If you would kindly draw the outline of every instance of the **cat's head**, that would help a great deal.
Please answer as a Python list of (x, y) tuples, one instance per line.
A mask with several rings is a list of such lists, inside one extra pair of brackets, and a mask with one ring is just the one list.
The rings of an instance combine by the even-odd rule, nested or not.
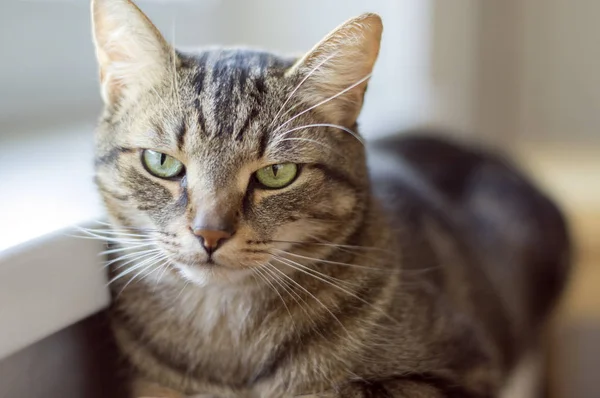
[[(215, 278), (230, 278), (267, 262), (280, 267), (287, 265), (280, 258), (286, 250), (304, 256), (306, 248), (328, 250), (329, 243), (338, 243), (354, 233), (361, 222), (369, 196), (368, 181), (363, 144), (355, 129), (369, 77), (378, 54), (382, 28), (380, 17), (366, 14), (346, 22), (326, 37), (301, 59), (244, 49), (212, 49), (193, 54), (185, 54), (175, 51), (141, 11), (130, 0), (92, 0), (93, 30), (100, 71), (102, 96), (107, 106), (96, 134), (96, 180), (115, 228), (124, 228), (133, 233), (123, 235), (125, 239), (144, 234), (137, 247), (150, 250), (156, 260), (167, 258), (182, 275), (197, 283), (206, 283)], [(152, 254), (139, 260), (151, 265)]]

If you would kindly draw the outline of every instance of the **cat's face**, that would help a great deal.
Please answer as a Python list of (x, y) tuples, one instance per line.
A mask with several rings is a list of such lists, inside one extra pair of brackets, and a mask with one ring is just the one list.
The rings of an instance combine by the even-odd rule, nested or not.
[(93, 5), (96, 42), (107, 109), (97, 132), (97, 182), (113, 224), (149, 238), (152, 250), (149, 258), (167, 259), (185, 277), (201, 285), (217, 279), (229, 280), (248, 274), (260, 264), (270, 263), (279, 268), (289, 268), (293, 259), (285, 251), (304, 256), (318, 248), (327, 250), (327, 245), (347, 238), (360, 220), (368, 197), (368, 181), (362, 143), (353, 134), (369, 74), (376, 58), (381, 28), (379, 18), (371, 15), (351, 21), (339, 28), (302, 59), (297, 61), (258, 51), (214, 49), (191, 55), (175, 53), (138, 9), (126, 0), (96, 0)]

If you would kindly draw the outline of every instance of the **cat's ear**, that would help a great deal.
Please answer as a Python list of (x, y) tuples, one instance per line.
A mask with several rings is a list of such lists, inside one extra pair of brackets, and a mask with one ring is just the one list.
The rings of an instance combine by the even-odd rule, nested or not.
[(100, 69), (101, 90), (104, 101), (108, 104), (117, 103), (123, 96), (135, 96), (136, 92), (164, 78), (169, 69), (170, 60), (173, 55), (171, 48), (158, 30), (140, 9), (129, 0), (92, 0), (91, 4), (94, 42)]
[(295, 64), (290, 73), (298, 73), (302, 79), (306, 79), (299, 88), (299, 92), (305, 100), (314, 105), (321, 104), (314, 110), (323, 112), (338, 123), (351, 126), (355, 123), (361, 110), (364, 96), (369, 78), (379, 53), (381, 37), (383, 28), (381, 19), (377, 14), (367, 13), (346, 22), (330, 33), (307, 54)]

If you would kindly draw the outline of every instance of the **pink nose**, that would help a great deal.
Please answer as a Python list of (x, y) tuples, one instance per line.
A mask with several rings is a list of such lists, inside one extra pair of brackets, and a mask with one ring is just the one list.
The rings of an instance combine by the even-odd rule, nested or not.
[(221, 243), (230, 238), (232, 234), (226, 231), (221, 230), (205, 229), (193, 229), (192, 232), (200, 239), (202, 244), (206, 250), (209, 254), (215, 251)]

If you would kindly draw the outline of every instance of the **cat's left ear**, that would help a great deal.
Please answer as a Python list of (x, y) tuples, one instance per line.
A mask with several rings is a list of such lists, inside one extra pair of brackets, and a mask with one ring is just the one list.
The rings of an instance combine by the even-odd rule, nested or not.
[(320, 104), (314, 111), (322, 112), (328, 119), (332, 119), (337, 123), (351, 127), (356, 122), (362, 106), (367, 84), (378, 56), (383, 28), (381, 19), (377, 14), (367, 13), (346, 22), (334, 30), (321, 41), (306, 55), (294, 65), (288, 74), (299, 74), (299, 78), (305, 80), (299, 89), (299, 94), (303, 96), (304, 100), (314, 105)]
[(115, 104), (124, 98), (133, 99), (140, 90), (147, 89), (165, 77), (169, 70), (174, 54), (169, 45), (158, 30), (141, 10), (130, 0), (92, 0), (91, 4), (94, 42), (97, 56), (100, 67), (100, 75), (102, 96), (106, 104)]

